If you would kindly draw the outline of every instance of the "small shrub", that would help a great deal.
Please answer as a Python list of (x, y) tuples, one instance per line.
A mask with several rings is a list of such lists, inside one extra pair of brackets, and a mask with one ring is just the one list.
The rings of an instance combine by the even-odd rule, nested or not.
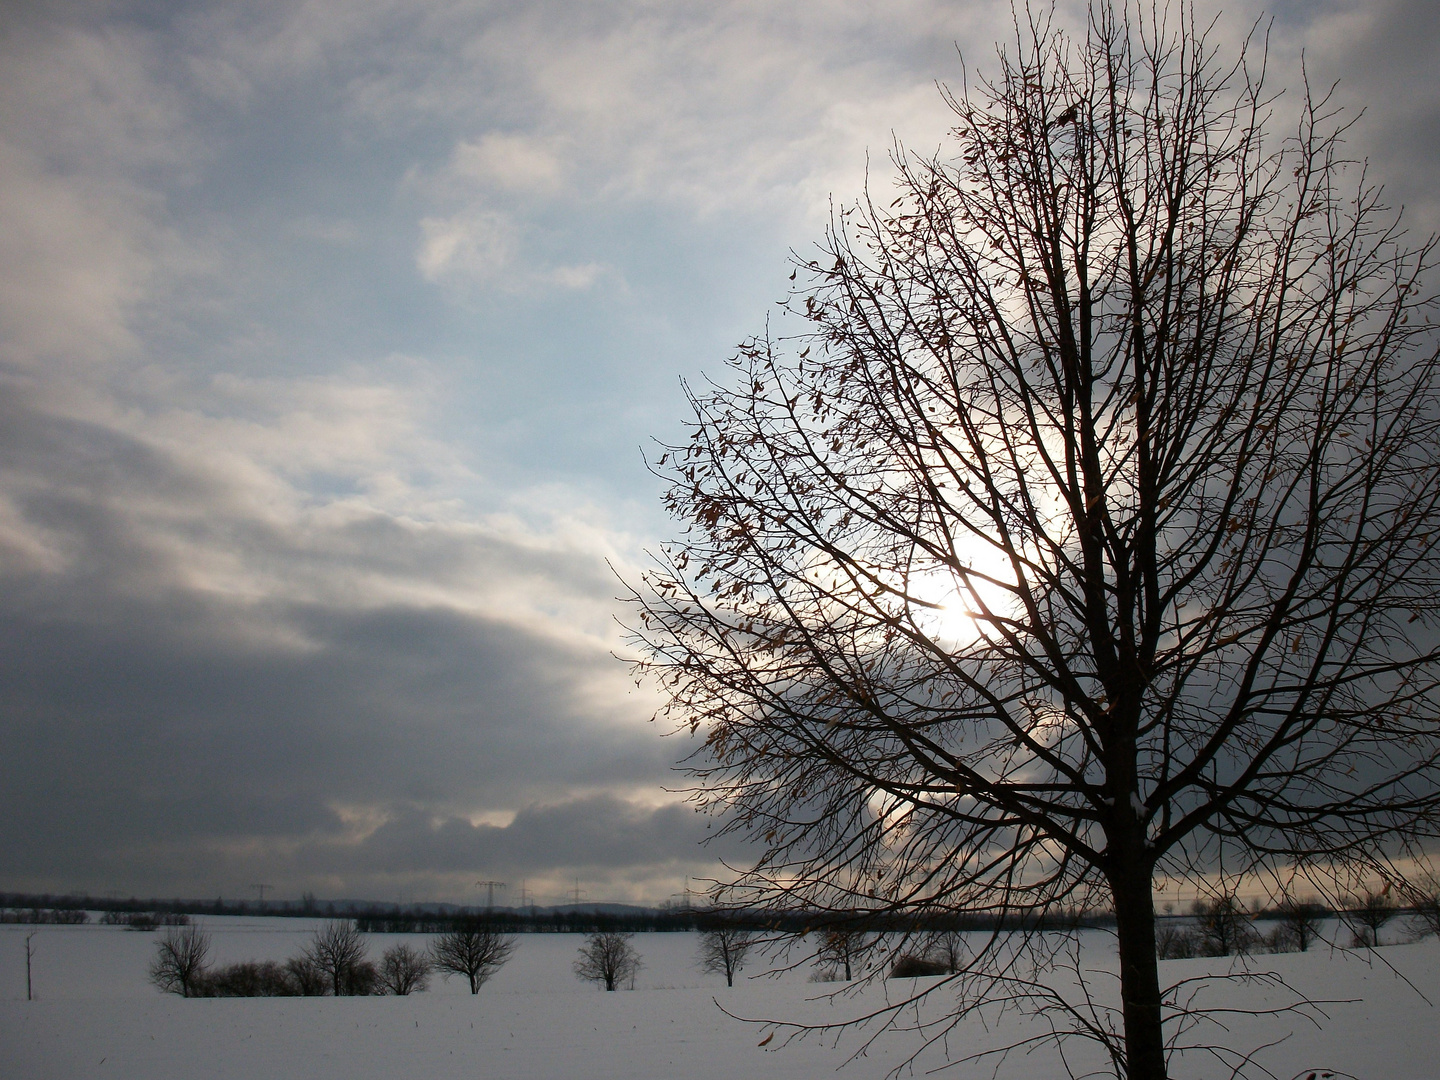
[(190, 922), (188, 915), (181, 913), (129, 912), (106, 912), (101, 917), (100, 922), (105, 925), (120, 925), (130, 930), (139, 931), (152, 931), (163, 926), (187, 926)]
[(1294, 930), (1288, 925), (1282, 923), (1272, 927), (1269, 933), (1264, 936), (1263, 940), (1266, 951), (1277, 954), (1299, 951), (1299, 940)]
[(432, 966), (428, 957), (402, 942), (385, 951), (379, 969), (379, 980), (382, 993), (403, 996), (415, 992), (425, 991), (428, 987)]
[(345, 996), (368, 996), (383, 993), (379, 973), (375, 964), (367, 960), (360, 960), (347, 968), (343, 976), (342, 991)]
[(324, 996), (331, 990), (331, 984), (325, 972), (306, 954), (287, 960), (285, 970), (301, 996)]
[(948, 966), (944, 960), (914, 954), (906, 954), (897, 959), (888, 976), (890, 978), (907, 978), (946, 975), (950, 972)]
[(285, 967), (273, 961), (245, 961), (212, 970), (201, 981), (196, 996), (213, 997), (281, 997), (300, 996), (301, 992), (296, 982)]

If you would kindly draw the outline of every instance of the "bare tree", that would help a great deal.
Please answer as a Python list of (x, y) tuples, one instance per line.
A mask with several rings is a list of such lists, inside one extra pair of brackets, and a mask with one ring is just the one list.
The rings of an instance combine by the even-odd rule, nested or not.
[(1157, 955), (1158, 959), (1187, 959), (1195, 956), (1200, 947), (1199, 936), (1192, 927), (1167, 921), (1157, 925), (1156, 933)]
[(872, 942), (867, 935), (850, 929), (831, 929), (821, 933), (815, 955), (816, 962), (821, 968), (842, 976), (845, 982), (852, 981), (854, 968)]
[(365, 964), (366, 949), (362, 935), (349, 919), (328, 921), (321, 929), (317, 930), (302, 957), (322, 973), (331, 992), (336, 996), (369, 992), (360, 985), (367, 982), (373, 983), (373, 967), (370, 973), (370, 980), (366, 980), (358, 969)]
[(1379, 946), (1379, 931), (1394, 918), (1398, 912), (1397, 906), (1391, 895), (1391, 889), (1387, 887), (1378, 890), (1366, 890), (1362, 896), (1354, 900), (1344, 916), (1351, 927), (1354, 946), (1362, 948)]
[(589, 934), (572, 967), (578, 978), (602, 985), (606, 991), (613, 991), (623, 984), (633, 986), (635, 978), (643, 967), (641, 957), (632, 944), (633, 935), (624, 933), (604, 932)]
[(1409, 920), (1409, 930), (1415, 937), (1420, 938), (1435, 934), (1440, 934), (1440, 892), (1434, 891), (1434, 883), (1432, 879), (1429, 891), (1416, 890)]
[(754, 944), (754, 935), (750, 931), (732, 926), (721, 926), (703, 932), (700, 939), (699, 964), (703, 972), (723, 974), (727, 981), (727, 986), (733, 986), (734, 975), (742, 968), (747, 955)]
[(1280, 924), (1298, 951), (1304, 952), (1320, 938), (1320, 929), (1331, 912), (1323, 905), (1314, 901), (1301, 901), (1287, 895), (1279, 905)]
[(210, 938), (199, 926), (194, 924), (180, 927), (170, 927), (156, 943), (157, 954), (149, 969), (149, 980), (163, 991), (187, 997), (197, 996), (204, 976), (210, 951)]
[[(797, 331), (746, 342), (725, 379), (694, 391), (691, 437), (658, 455), (669, 510), (688, 527), (636, 586), (638, 664), (664, 687), (671, 722), (704, 738), (691, 760), (698, 805), (758, 842), (764, 855), (717, 898), (857, 918), (868, 914), (980, 912), (1026, 927), (1063, 904), (1114, 911), (1120, 959), (1119, 1013), (1082, 1024), (1132, 1080), (1166, 1076), (1165, 1002), (1156, 961), (1154, 882), (1223, 871), (1233, 881), (1303, 871), (1335, 893), (1367, 878), (1403, 879), (1403, 861), (1440, 829), (1435, 627), (1440, 618), (1440, 367), (1426, 282), (1435, 242), (1409, 246), (1364, 171), (1343, 156), (1344, 121), (1326, 93), (1301, 92), (1289, 137), (1278, 138), (1259, 45), (1226, 62), (1191, 10), (1096, 4), (1077, 37), (1024, 10), (993, 78), (952, 97), (956, 140), (941, 158), (895, 152), (899, 195), (839, 209), (815, 259), (803, 260), (788, 311)], [(957, 1014), (1024, 990), (1012, 963), (977, 960), (959, 981)], [(1014, 936), (993, 936), (990, 956), (1022, 948)], [(1043, 962), (1044, 936), (1024, 946)]]
[(452, 974), (463, 976), (468, 980), (471, 993), (478, 994), (480, 988), (509, 958), (515, 947), (515, 936), (504, 934), (489, 924), (467, 923), (437, 938), (431, 947), (431, 958), (434, 968), (448, 978)]
[(1243, 955), (1252, 952), (1261, 941), (1238, 897), (1229, 893), (1223, 893), (1212, 901), (1197, 900), (1194, 906), (1198, 950), (1201, 955), (1212, 956)]
[(384, 952), (379, 968), (379, 981), (385, 993), (402, 996), (427, 990), (432, 966), (428, 956), (404, 943), (393, 946)]
[(959, 930), (936, 930), (922, 936), (920, 954), (926, 959), (941, 965), (946, 974), (954, 975), (962, 970), (966, 963), (967, 953), (964, 936)]

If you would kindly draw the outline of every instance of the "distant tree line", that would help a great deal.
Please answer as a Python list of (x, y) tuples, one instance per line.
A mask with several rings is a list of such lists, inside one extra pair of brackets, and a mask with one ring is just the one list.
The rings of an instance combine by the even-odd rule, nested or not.
[[(509, 909), (490, 910), (460, 909), (448, 912), (366, 908), (349, 912), (359, 928), (366, 933), (441, 933), (479, 920), (515, 933), (625, 934), (663, 932), (709, 932), (728, 928), (796, 935), (830, 927), (835, 921), (834, 914), (800, 911), (775, 912), (758, 909), (637, 909), (619, 912), (600, 909), (519, 910)], [(986, 913), (943, 913), (918, 917), (909, 915), (869, 916), (848, 921), (840, 929), (877, 933), (1022, 929), (1060, 930), (1105, 925), (1114, 920), (1107, 912), (1059, 911), (1024, 921), (1012, 916), (999, 916)]]
[[(100, 922), (145, 930), (184, 923), (189, 916), (253, 916), (350, 919), (360, 933), (442, 934), (480, 923), (507, 933), (606, 933), (707, 932), (728, 928), (793, 935), (819, 931), (927, 934), (987, 930), (1063, 930), (1114, 925), (1111, 912), (1066, 910), (1027, 920), (982, 912), (937, 914), (923, 917), (893, 915), (837, 920), (834, 913), (698, 908), (607, 910), (602, 908), (502, 909), (440, 905), (405, 906), (317, 900), (309, 895), (299, 901), (237, 902), (175, 899), (167, 900), (0, 892), (0, 924), (84, 924), (93, 912), (102, 912)], [(1324, 907), (1326, 914), (1362, 928), (1357, 936), (1374, 940), (1381, 909), (1388, 913), (1380, 926), (1401, 915), (1417, 928), (1440, 923), (1440, 890), (1402, 900), (1382, 891), (1375, 894), (1360, 894), (1339, 907)], [(1293, 902), (1283, 897), (1279, 903), (1247, 909), (1244, 918), (1252, 922), (1284, 922), (1293, 915)], [(1159, 926), (1195, 923), (1198, 910), (1158, 917)], [(1235, 896), (1204, 903), (1241, 904)]]
[(1156, 922), (1157, 955), (1163, 959), (1307, 951), (1316, 944), (1355, 948), (1373, 948), (1384, 944), (1381, 931), (1398, 920), (1404, 936), (1413, 939), (1440, 933), (1440, 894), (1423, 897), (1408, 905), (1398, 903), (1387, 886), (1352, 896), (1344, 906), (1333, 908), (1316, 900), (1285, 897), (1273, 906), (1249, 910), (1237, 896), (1227, 893), (1195, 900), (1188, 914), (1164, 916)]
[(83, 924), (89, 921), (88, 911), (82, 910), (33, 907), (21, 908), (0, 908), (0, 923), (17, 924), (58, 924), (62, 925)]
[(128, 912), (107, 911), (103, 913), (99, 921), (103, 925), (120, 925), (135, 931), (150, 931), (162, 926), (188, 926), (191, 920), (187, 914), (175, 912), (156, 912), (150, 911)]

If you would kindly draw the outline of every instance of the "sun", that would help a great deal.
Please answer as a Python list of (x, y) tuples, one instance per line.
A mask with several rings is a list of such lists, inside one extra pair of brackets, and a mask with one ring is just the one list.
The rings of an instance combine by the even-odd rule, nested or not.
[(911, 605), (914, 622), (939, 645), (952, 649), (973, 645), (984, 636), (985, 624), (990, 617), (1009, 615), (1016, 602), (1014, 592), (1002, 585), (1009, 577), (1009, 567), (1000, 553), (987, 545), (976, 544), (971, 551), (966, 551), (965, 574), (947, 565), (911, 574), (907, 591), (917, 602)]

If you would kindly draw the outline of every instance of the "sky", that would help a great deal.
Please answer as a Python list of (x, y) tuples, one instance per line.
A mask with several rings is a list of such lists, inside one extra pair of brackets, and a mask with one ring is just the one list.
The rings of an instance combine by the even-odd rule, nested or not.
[[(11, 3), (0, 12), (0, 768), (0, 890), (244, 898), (258, 895), (477, 903), (484, 881), (505, 881), (496, 903), (670, 900), (747, 854), (736, 840), (702, 846), (708, 824), (684, 803), (686, 739), (651, 723), (656, 691), (630, 679), (617, 596), (653, 547), (674, 535), (645, 455), (684, 432), (683, 380), (718, 374), (736, 344), (778, 318), (793, 258), (821, 238), (832, 204), (888, 188), (893, 143), (927, 153), (942, 149), (949, 117), (938, 88), (987, 69), (1011, 9), (988, 0), (628, 0), (277, 0)], [(1440, 226), (1440, 10), (1422, 0), (1243, 3), (1225, 4), (1216, 37), (1233, 45), (1262, 15), (1269, 27), (1272, 85), (1339, 84), (1338, 99), (1361, 116), (1349, 144), (1420, 234)]]

